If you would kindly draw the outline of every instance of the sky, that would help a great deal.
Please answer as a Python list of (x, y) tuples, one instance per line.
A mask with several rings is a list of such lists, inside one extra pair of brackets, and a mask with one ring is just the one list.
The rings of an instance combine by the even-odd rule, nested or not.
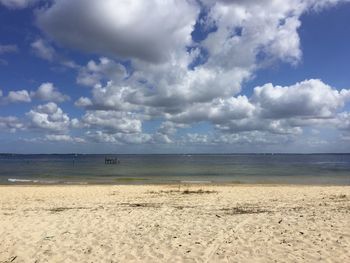
[(74, 0), (0, 0), (0, 152), (19, 153), (300, 153), (350, 152), (350, 1), (344, 0), (153, 0)]

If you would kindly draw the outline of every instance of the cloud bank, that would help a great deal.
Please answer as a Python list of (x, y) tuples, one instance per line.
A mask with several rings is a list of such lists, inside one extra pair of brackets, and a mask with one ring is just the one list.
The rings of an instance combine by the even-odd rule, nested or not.
[[(47, 131), (51, 135), (45, 139), (52, 141), (77, 141), (69, 134), (71, 130), (80, 130), (85, 141), (124, 144), (172, 144), (176, 145), (259, 144), (270, 144), (287, 143), (303, 136), (308, 129), (316, 130), (332, 126), (345, 138), (349, 128), (349, 115), (345, 108), (350, 98), (350, 89), (339, 90), (318, 79), (306, 79), (290, 85), (280, 86), (276, 83), (268, 83), (254, 88), (251, 96), (246, 95), (245, 88), (260, 70), (281, 63), (286, 63), (296, 67), (301, 63), (303, 55), (298, 31), (302, 25), (300, 17), (307, 12), (319, 11), (346, 1), (328, 0), (259, 1), (165, 0), (96, 1), (92, 0), (55, 0), (36, 8), (35, 16), (36, 24), (43, 35), (31, 43), (32, 50), (39, 57), (52, 63), (64, 64), (55, 50), (49, 43), (54, 43), (62, 48), (71, 49), (94, 57), (82, 66), (70, 61), (64, 65), (76, 72), (76, 84), (83, 89), (88, 89), (88, 93), (74, 101), (74, 105), (84, 111), (79, 118), (71, 118), (56, 104), (69, 100), (69, 96), (58, 91), (52, 83), (44, 83), (35, 91), (22, 90), (9, 92), (5, 97), (1, 92), (0, 100), (3, 104), (30, 102), (37, 99), (48, 103), (31, 108), (20, 126), (18, 118), (6, 117), (0, 120), (0, 129), (29, 129)], [(5, 1), (1, 4), (14, 8), (24, 8), (35, 1)], [(145, 132), (144, 123), (155, 120), (159, 122), (158, 128)], [(211, 127), (201, 133), (190, 128), (203, 123)], [(4, 52), (11, 46), (1, 46)]]

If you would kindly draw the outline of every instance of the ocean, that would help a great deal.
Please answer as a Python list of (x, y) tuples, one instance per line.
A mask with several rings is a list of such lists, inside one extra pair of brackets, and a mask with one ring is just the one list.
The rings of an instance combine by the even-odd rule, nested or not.
[[(187, 154), (165, 155), (106, 155), (72, 154), (30, 155), (6, 154), (0, 154), (0, 184), (125, 184), (210, 183), (247, 183), (270, 184), (309, 184), (350, 185), (350, 154)], [(119, 161), (115, 164), (105, 164), (105, 158)]]

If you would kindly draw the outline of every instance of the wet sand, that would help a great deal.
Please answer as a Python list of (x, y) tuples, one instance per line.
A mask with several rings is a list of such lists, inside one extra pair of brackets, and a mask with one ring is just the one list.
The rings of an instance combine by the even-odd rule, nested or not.
[(350, 262), (350, 186), (314, 186), (230, 185), (200, 185), (185, 186), (167, 185), (115, 186), (0, 186), (0, 262), (276, 262)]

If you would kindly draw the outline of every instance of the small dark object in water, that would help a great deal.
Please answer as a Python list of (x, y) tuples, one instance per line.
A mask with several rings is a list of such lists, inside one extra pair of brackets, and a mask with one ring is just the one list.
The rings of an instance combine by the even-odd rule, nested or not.
[(117, 159), (119, 158), (105, 158), (105, 164), (120, 164), (120, 160)]

